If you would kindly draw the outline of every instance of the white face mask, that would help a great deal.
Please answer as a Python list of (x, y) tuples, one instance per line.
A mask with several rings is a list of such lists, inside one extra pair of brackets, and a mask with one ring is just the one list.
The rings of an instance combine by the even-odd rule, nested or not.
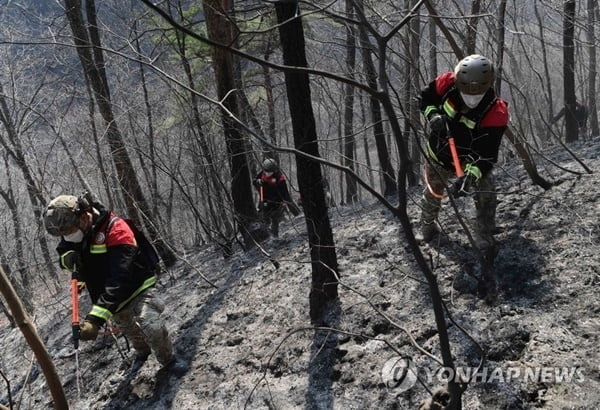
[(461, 92), (460, 95), (466, 106), (472, 109), (476, 107), (480, 103), (483, 98), (485, 94), (479, 94), (475, 95), (465, 94)]
[(265, 174), (267, 177), (271, 177), (274, 173), (272, 172), (267, 172), (266, 170)]
[(63, 237), (65, 241), (75, 243), (81, 243), (84, 237), (84, 232), (80, 229), (79, 229), (73, 233), (68, 235), (64, 235)]

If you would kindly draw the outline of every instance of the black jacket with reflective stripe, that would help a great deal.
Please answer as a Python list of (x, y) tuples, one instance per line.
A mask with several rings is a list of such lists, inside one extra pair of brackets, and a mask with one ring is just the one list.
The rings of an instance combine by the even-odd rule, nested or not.
[[(61, 254), (69, 250), (79, 251), (81, 256), (81, 265), (78, 270), (79, 280), (85, 282), (94, 306), (91, 317), (85, 317), (95, 321), (100, 324), (125, 307), (137, 295), (155, 284), (156, 280), (154, 273), (145, 267), (135, 240), (134, 234), (124, 220), (119, 218), (114, 221), (107, 233), (107, 229), (110, 219), (114, 216), (113, 212), (103, 211), (95, 220), (92, 230), (84, 239), (82, 243), (65, 242), (63, 238), (56, 249)], [(93, 312), (105, 312), (99, 316)]]
[[(477, 166), (484, 175), (491, 170), (498, 157), (502, 136), (507, 127), (509, 119), (508, 110), (506, 102), (496, 96), (493, 89), (488, 90), (478, 107), (471, 109), (466, 107), (454, 82), (454, 73), (448, 72), (439, 76), (422, 90), (420, 98), (420, 110), (429, 118), (436, 112), (445, 116), (448, 120), (447, 124), (450, 135), (454, 138), (462, 166), (470, 164)], [(428, 141), (431, 154), (435, 155), (437, 161), (449, 170), (454, 170), (446, 136), (441, 136), (430, 134)]]

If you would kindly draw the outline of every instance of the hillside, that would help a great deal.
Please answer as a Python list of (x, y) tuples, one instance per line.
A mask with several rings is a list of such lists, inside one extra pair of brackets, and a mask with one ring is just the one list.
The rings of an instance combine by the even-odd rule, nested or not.
[[(119, 368), (128, 349), (124, 339), (105, 336), (80, 347), (81, 391), (78, 396), (75, 380), (75, 358), (72, 346), (67, 289), (38, 310), (34, 320), (54, 359), (73, 409), (328, 409), (414, 409), (443, 378), (435, 361), (414, 348), (406, 332), (429, 353), (439, 357), (438, 342), (427, 287), (407, 250), (399, 224), (382, 205), (368, 201), (353, 207), (338, 207), (330, 210), (341, 272), (340, 302), (329, 323), (334, 330), (313, 331), (308, 320), (308, 296), (311, 272), (303, 218), (297, 217), (284, 223), (280, 239), (264, 242), (265, 250), (281, 263), (278, 269), (258, 250), (224, 259), (220, 251), (211, 248), (187, 250), (184, 261), (161, 277), (161, 286), (167, 306), (165, 316), (179, 356), (190, 366), (184, 378), (155, 378), (159, 365), (153, 357), (135, 374), (123, 373)], [(600, 138), (570, 146), (595, 174), (568, 174), (540, 158), (536, 158), (544, 176), (559, 183), (548, 192), (532, 185), (518, 161), (498, 166), (499, 207), (497, 220), (503, 231), (497, 237), (501, 246), (496, 262), (500, 293), (496, 304), (488, 305), (475, 295), (475, 280), (469, 275), (478, 273), (466, 239), (447, 204), (440, 217), (448, 240), (422, 248), (433, 266), (452, 319), (448, 329), (457, 366), (469, 369), (481, 360), (480, 346), (486, 353), (486, 374), (470, 385), (463, 398), (464, 409), (600, 409), (600, 297), (598, 291), (600, 266), (599, 205)], [(51, 409), (50, 397), (43, 377), (17, 329), (2, 328), (2, 371), (11, 382), (13, 398), (24, 409)], [(422, 382), (409, 378), (397, 385), (386, 386), (382, 372), (389, 360), (399, 356), (410, 359)], [(581, 171), (579, 164), (558, 146), (543, 154), (567, 169)], [(411, 215), (416, 222), (421, 187), (411, 192)], [(462, 199), (458, 207), (472, 217), (472, 200)], [(3, 388), (1, 404), (7, 405), (7, 393)]]

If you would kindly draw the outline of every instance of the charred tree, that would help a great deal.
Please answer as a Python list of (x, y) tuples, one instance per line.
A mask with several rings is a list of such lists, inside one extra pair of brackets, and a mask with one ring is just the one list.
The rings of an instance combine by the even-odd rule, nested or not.
[[(310, 294), (310, 316), (313, 323), (320, 323), (329, 303), (337, 299), (338, 265), (330, 222), (326, 205), (320, 164), (300, 154), (296, 154), (298, 181), (307, 228), (312, 265), (312, 282)], [(308, 73), (291, 70), (285, 70), (285, 81), (296, 149), (313, 157), (319, 157), (315, 120), (312, 105)], [(275, 2), (284, 64), (290, 67), (307, 67), (304, 34), (297, 1)]]

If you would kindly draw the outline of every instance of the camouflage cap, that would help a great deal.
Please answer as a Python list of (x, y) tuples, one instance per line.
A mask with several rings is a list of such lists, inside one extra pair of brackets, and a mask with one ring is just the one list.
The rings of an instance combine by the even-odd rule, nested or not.
[(60, 195), (53, 199), (48, 205), (44, 213), (44, 224), (47, 231), (50, 235), (56, 236), (60, 236), (68, 232), (77, 226), (80, 214), (79, 209), (78, 199), (76, 196), (68, 195)]

